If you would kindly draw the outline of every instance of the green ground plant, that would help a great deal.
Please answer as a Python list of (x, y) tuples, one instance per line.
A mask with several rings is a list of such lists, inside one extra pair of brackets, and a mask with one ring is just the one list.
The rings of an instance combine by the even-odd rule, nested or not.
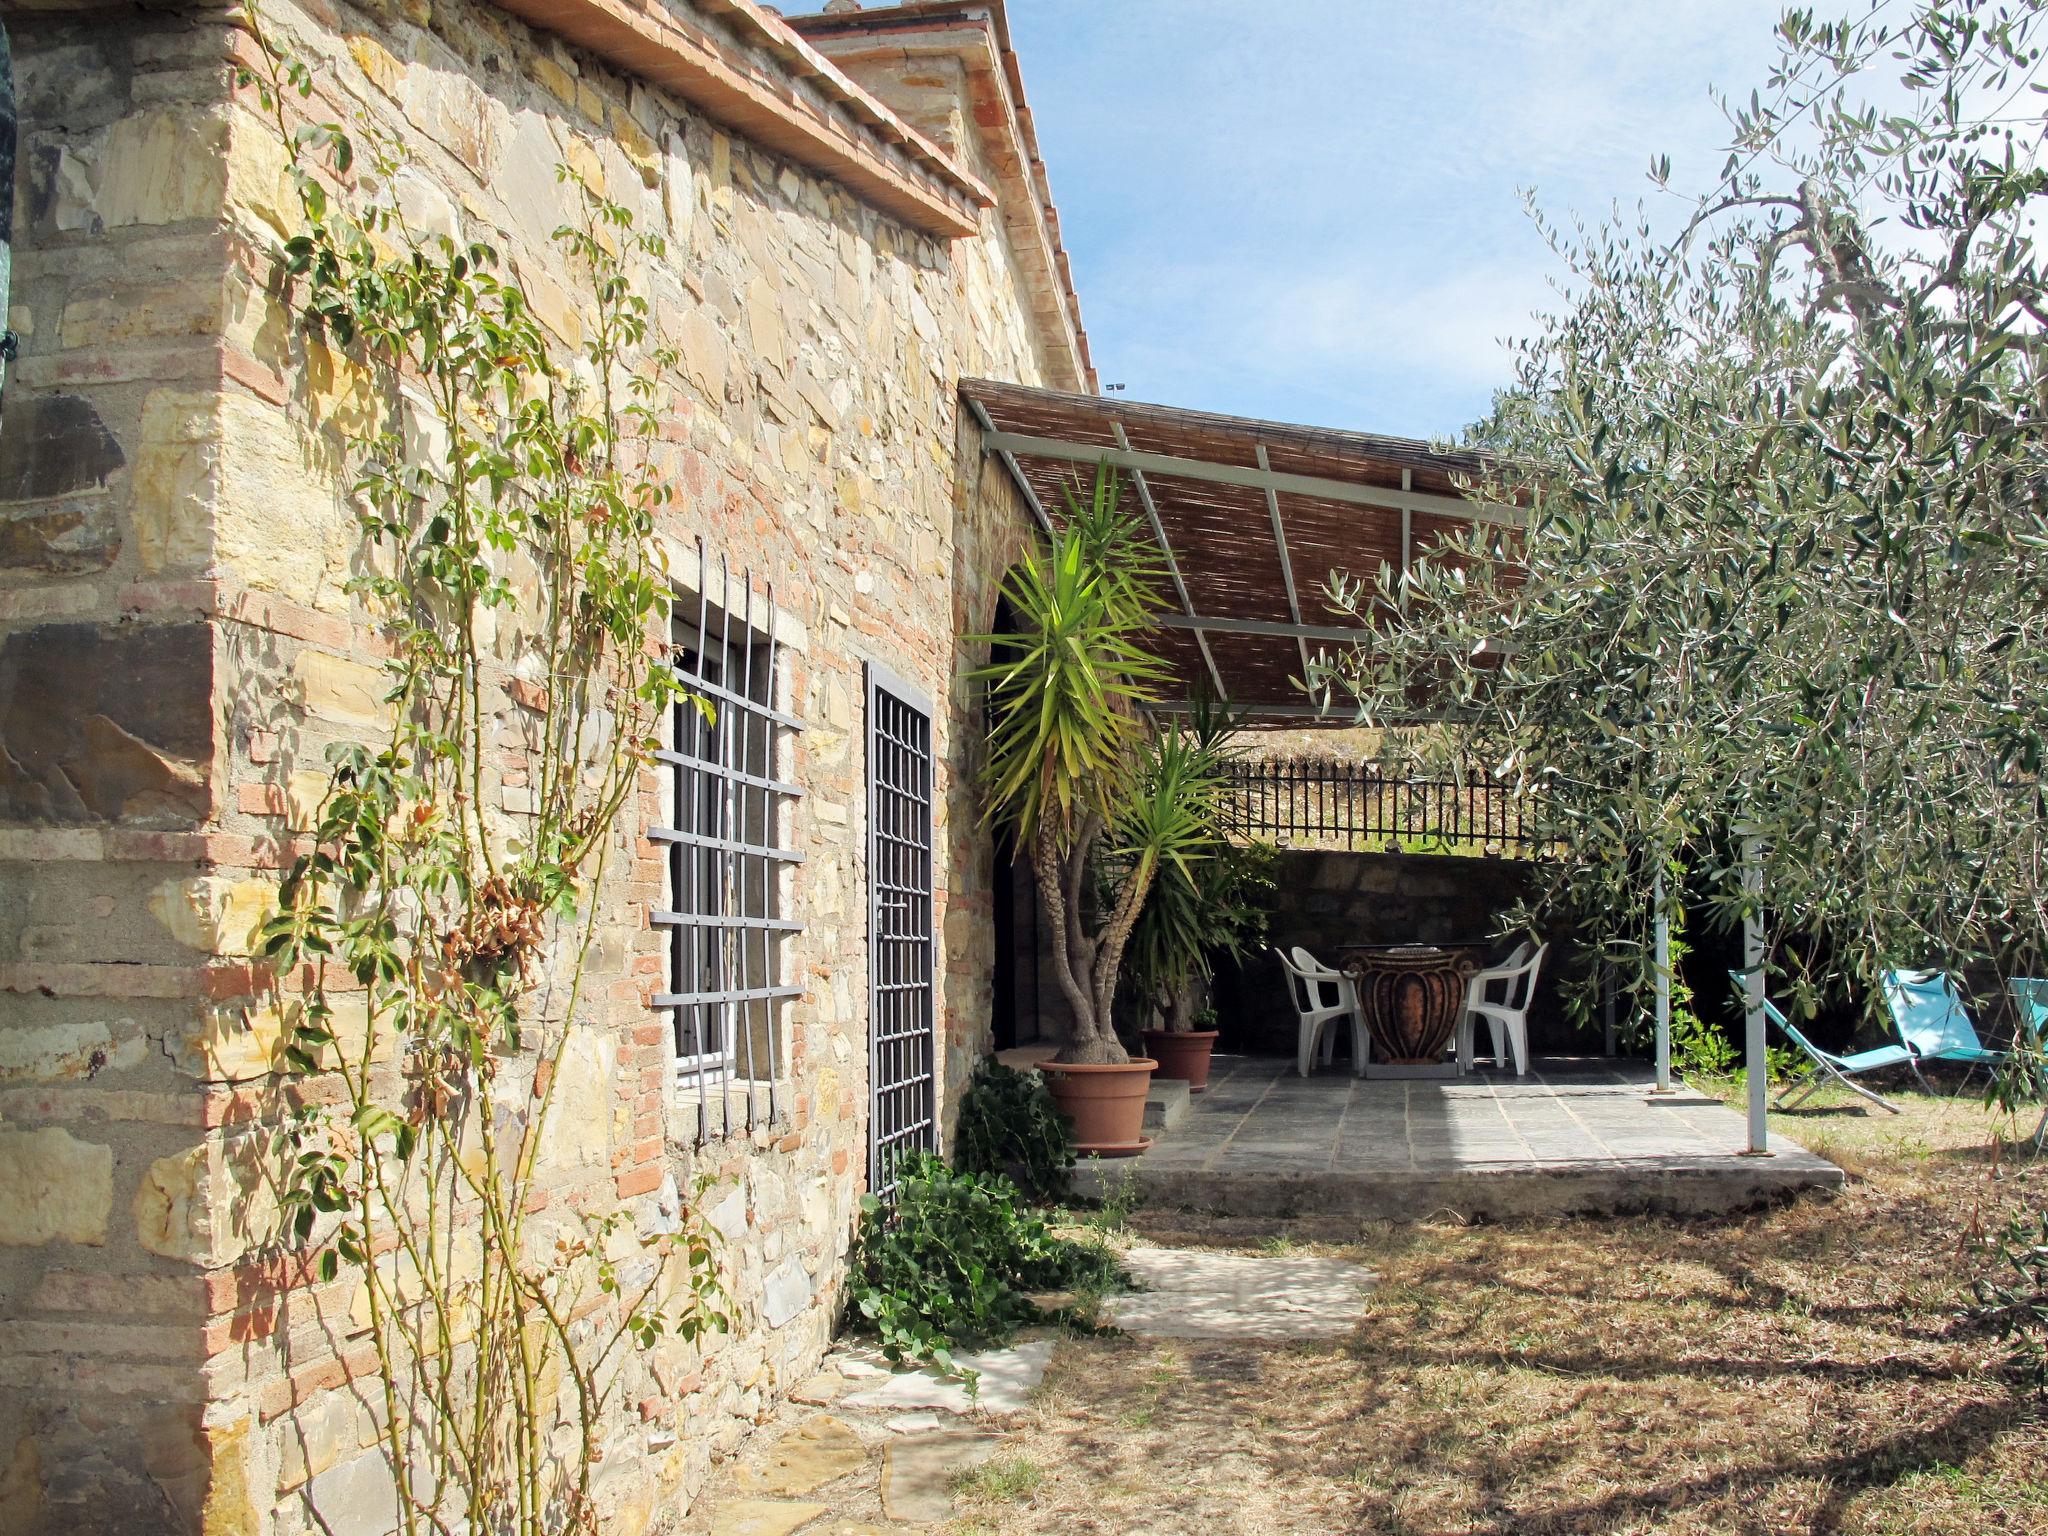
[(2012, 1345), (2011, 1362), (2016, 1374), (2041, 1393), (2048, 1394), (2048, 1213), (2041, 1213), (2032, 1227), (2016, 1218), (2005, 1228), (1997, 1243), (1990, 1270), (1973, 1284), (1974, 1305), (1966, 1315)]
[(1040, 1073), (1015, 1070), (987, 1057), (978, 1066), (961, 1100), (954, 1163), (962, 1172), (1011, 1178), (1027, 1198), (1041, 1204), (1054, 1204), (1067, 1198), (1076, 1159), (1070, 1122), (1058, 1111)]
[(1725, 1031), (1701, 1019), (1692, 1008), (1674, 1006), (1670, 1017), (1672, 1061), (1674, 1072), (1685, 1078), (1714, 1078), (1728, 1076), (1740, 1066), (1740, 1053)]
[(848, 1307), (849, 1322), (877, 1337), (886, 1358), (899, 1362), (928, 1361), (947, 1374), (968, 1376), (956, 1359), (958, 1351), (1005, 1345), (1021, 1326), (1070, 1320), (1034, 1304), (1029, 1293), (1072, 1289), (1101, 1291), (1119, 1283), (1118, 1260), (1103, 1246), (1060, 1237), (1029, 1207), (1017, 1186), (1004, 1176), (955, 1171), (934, 1155), (921, 1154), (903, 1161), (893, 1207), (870, 1195), (863, 1201), (863, 1221), (853, 1258)]
[(1066, 1213), (1069, 1223), (1093, 1233), (1097, 1241), (1106, 1243), (1129, 1231), (1132, 1217), (1142, 1204), (1142, 1195), (1135, 1172), (1127, 1162), (1106, 1160), (1092, 1154), (1088, 1161), (1096, 1196), (1084, 1206)]
[(1044, 1472), (1036, 1463), (1025, 1457), (1011, 1455), (995, 1457), (981, 1466), (962, 1472), (954, 1481), (954, 1490), (957, 1495), (970, 1500), (991, 1503), (1009, 1503), (1028, 1499), (1044, 1480)]

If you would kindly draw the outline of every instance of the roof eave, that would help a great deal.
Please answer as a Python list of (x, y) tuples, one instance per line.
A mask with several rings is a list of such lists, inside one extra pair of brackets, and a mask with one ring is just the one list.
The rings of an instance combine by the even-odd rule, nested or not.
[[(992, 191), (838, 69), (778, 16), (751, 0), (696, 0), (689, 8), (670, 0), (497, 0), (504, 9), (691, 103), (711, 118), (768, 148), (841, 181), (865, 200), (922, 233), (947, 240), (979, 234), (981, 211), (996, 204)], [(696, 13), (715, 14), (731, 36), (705, 23)]]
[(1040, 271), (1057, 307), (1038, 310), (1039, 320), (1055, 335), (1072, 371), (1058, 383), (1092, 393), (1099, 388), (1070, 262), (1060, 236), (1059, 218), (1023, 88), (1021, 67), (1011, 39), (1003, 0), (915, 0), (906, 4), (790, 18), (790, 24), (809, 38), (839, 41), (834, 53), (847, 58), (921, 51), (959, 56), (968, 66), (970, 83), (977, 93), (975, 123), (982, 132), (1000, 135), (1002, 152), (1015, 169), (1002, 177), (998, 206), (1011, 214), (1010, 223), (1020, 257)]

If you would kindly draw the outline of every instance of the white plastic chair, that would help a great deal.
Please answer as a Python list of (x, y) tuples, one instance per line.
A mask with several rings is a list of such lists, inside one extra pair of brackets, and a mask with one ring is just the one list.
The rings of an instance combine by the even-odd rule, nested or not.
[[(1363, 1030), (1363, 1012), (1357, 997), (1356, 982), (1350, 974), (1326, 965), (1301, 946), (1294, 946), (1290, 952), (1295, 967), (1320, 984), (1334, 984), (1339, 1001), (1346, 1005), (1352, 1012), (1355, 1030)], [(1331, 1031), (1321, 1036), (1320, 1059), (1322, 1065), (1330, 1065), (1334, 1059), (1336, 1033)], [(1370, 1037), (1368, 1032), (1353, 1039), (1355, 1064), (1361, 1064), (1369, 1054)], [(1364, 1040), (1364, 1052), (1358, 1050), (1360, 1038)]]
[(1290, 979), (1290, 996), (1300, 1020), (1297, 1061), (1299, 1075), (1307, 1077), (1317, 1056), (1325, 1066), (1334, 1059), (1335, 1036), (1329, 1026), (1340, 1018), (1348, 1017), (1351, 1025), (1354, 1075), (1362, 1076), (1369, 1048), (1352, 978), (1321, 964), (1304, 949), (1296, 947), (1291, 957), (1275, 948), (1274, 952)]
[(1458, 1032), (1458, 1063), (1461, 1071), (1471, 1070), (1475, 1031), (1482, 1018), (1488, 1024), (1492, 1038), (1494, 1066), (1504, 1067), (1511, 1047), (1516, 1075), (1527, 1075), (1528, 1057), (1526, 1016), (1549, 944), (1533, 949), (1525, 942), (1512, 954), (1506, 964), (1474, 973), (1468, 983), (1465, 1005)]

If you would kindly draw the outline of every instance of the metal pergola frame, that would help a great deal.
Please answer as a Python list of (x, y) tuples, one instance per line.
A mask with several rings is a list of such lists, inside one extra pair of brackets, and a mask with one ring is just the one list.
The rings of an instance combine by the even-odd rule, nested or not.
[[(1512, 507), (1454, 496), (1364, 485), (1338, 478), (1279, 471), (1270, 467), (1263, 443), (1254, 445), (1262, 462), (1255, 468), (1031, 435), (999, 431), (991, 425), (985, 428), (984, 449), (1012, 461), (1026, 456), (1091, 465), (1102, 461), (1125, 470), (1260, 490), (1270, 496), (1283, 492), (1366, 506), (1439, 513), (1499, 524), (1520, 524), (1521, 514)], [(1246, 419), (1245, 426), (1255, 429), (1262, 424)]]
[[(1418, 555), (1418, 517), (1511, 528), (1525, 522), (1520, 508), (1466, 497), (1460, 482), (1485, 470), (1473, 455), (1442, 454), (1422, 442), (1310, 428), (971, 380), (961, 384), (962, 399), (977, 425), (983, 454), (997, 460), (1043, 530), (1053, 530), (1049, 491), (1101, 463), (1124, 472), (1160, 549), (1178, 609), (1159, 618), (1161, 629), (1190, 636), (1200, 665), (1182, 667), (1184, 683), (1200, 675), (1217, 698), (1252, 723), (1339, 723), (1311, 698), (1243, 698), (1217, 645), (1222, 641), (1290, 644), (1304, 679), (1311, 672), (1311, 646), (1354, 643), (1366, 632), (1356, 626), (1315, 621), (1305, 615), (1288, 515), (1294, 497), (1323, 509), (1356, 509), (1360, 547), (1398, 550), (1397, 598), (1405, 604), (1406, 578)], [(1237, 508), (1242, 524), (1233, 534), (1243, 567), (1269, 554), (1277, 581), (1266, 597), (1270, 618), (1211, 612), (1202, 602), (1206, 561), (1217, 562), (1216, 509), (1188, 487), (1217, 487), (1256, 494)], [(1655, 1090), (1657, 1096), (1671, 1093), (1669, 902), (1661, 877), (1653, 895)], [(1761, 987), (1752, 982), (1746, 996), (1745, 1054), (1750, 1067), (1749, 1149), (1766, 1155)], [(1185, 713), (1192, 703), (1168, 700), (1150, 707), (1162, 714)], [(1197, 536), (1203, 515), (1210, 517), (1206, 549)], [(1276, 467), (1274, 459), (1284, 449), (1297, 467)], [(1759, 945), (1753, 917), (1746, 936), (1752, 953)], [(1410, 724), (1439, 718), (1418, 710)], [(1263, 538), (1246, 531), (1261, 521)], [(1418, 474), (1436, 483), (1419, 489)]]
[[(1302, 497), (1327, 519), (1332, 509), (1354, 510), (1360, 531), (1396, 551), (1403, 578), (1418, 558), (1417, 516), (1512, 528), (1524, 521), (1519, 508), (1466, 497), (1453, 482), (1484, 467), (1473, 455), (1443, 453), (1417, 440), (1338, 432), (969, 379), (961, 384), (961, 397), (978, 430), (982, 453), (998, 461), (1041, 529), (1051, 532), (1053, 488), (1102, 463), (1123, 472), (1160, 550), (1177, 609), (1161, 616), (1160, 625), (1193, 641), (1185, 681), (1201, 678), (1207, 691), (1247, 718), (1267, 722), (1331, 720), (1325, 708), (1303, 694), (1248, 696), (1219, 650), (1223, 641), (1289, 641), (1297, 677), (1307, 678), (1316, 646), (1349, 644), (1365, 632), (1355, 625), (1321, 622), (1306, 611), (1289, 517), (1292, 500)], [(1197, 523), (1216, 508), (1188, 507), (1189, 487), (1247, 493), (1242, 566), (1269, 564), (1277, 579), (1262, 597), (1270, 618), (1218, 612), (1202, 596), (1220, 568), (1212, 526), (1204, 549)], [(1416, 487), (1418, 470), (1437, 484), (1433, 490)], [(1275, 467), (1283, 451), (1297, 467)], [(1263, 512), (1252, 532), (1252, 506)], [(1369, 579), (1375, 568), (1351, 573)]]

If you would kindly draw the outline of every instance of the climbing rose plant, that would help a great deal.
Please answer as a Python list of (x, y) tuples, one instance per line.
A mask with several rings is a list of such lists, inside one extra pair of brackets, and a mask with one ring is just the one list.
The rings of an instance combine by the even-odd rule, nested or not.
[[(243, 75), (287, 148), (302, 220), (279, 251), (280, 275), (306, 336), (377, 403), (345, 441), (362, 547), (352, 590), (388, 644), (387, 734), (337, 750), (310, 849), (291, 861), (264, 941), (295, 1020), (285, 1048), (291, 1068), (332, 1088), (296, 1092), (281, 1188), (288, 1240), (309, 1250), (322, 1280), (350, 1272), (376, 1356), (386, 1452), (405, 1534), (595, 1530), (590, 1481), (622, 1351), (726, 1326), (712, 1247), (672, 1187), (651, 1200), (652, 1220), (613, 1203), (607, 1166), (601, 1216), (578, 1216), (543, 1188), (556, 1091), (596, 1033), (584, 1010), (587, 966), (618, 821), (679, 692), (658, 648), (668, 607), (654, 524), (669, 495), (651, 452), (671, 356), (653, 343), (634, 269), (664, 252), (619, 206), (564, 169), (582, 219), (554, 235), (564, 263), (588, 282), (581, 352), (555, 345), (490, 247), (412, 228), (389, 193), (405, 157), (397, 144), (371, 137), (363, 154), (337, 126), (294, 121), (290, 100), (312, 94), (312, 72), (271, 43), (252, 9), (246, 18), (262, 63)], [(507, 746), (524, 760), (528, 810), (499, 814)]]

